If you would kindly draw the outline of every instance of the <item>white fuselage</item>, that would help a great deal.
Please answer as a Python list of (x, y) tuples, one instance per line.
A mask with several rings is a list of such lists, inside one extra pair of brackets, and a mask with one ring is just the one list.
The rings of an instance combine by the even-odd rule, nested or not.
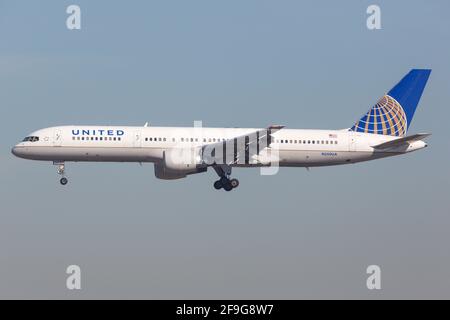
[[(184, 127), (151, 127), (109, 126), (62, 126), (43, 129), (33, 132), (30, 136), (37, 137), (36, 141), (24, 141), (18, 144), (13, 148), (13, 152), (16, 156), (27, 159), (59, 162), (72, 161), (121, 162), (145, 162), (160, 163), (163, 159), (165, 151), (181, 148), (193, 148), (228, 140), (264, 129), (246, 128), (206, 128)], [(347, 130), (316, 130), (282, 129), (272, 134), (270, 148), (277, 151), (277, 161), (279, 166), (292, 167), (303, 167), (324, 166), (360, 162), (404, 153), (423, 148), (427, 145), (422, 141), (411, 142), (407, 147), (386, 149), (379, 151), (371, 146), (399, 138), (390, 136), (355, 132)], [(269, 162), (254, 158), (230, 165), (248, 167), (265, 165)]]

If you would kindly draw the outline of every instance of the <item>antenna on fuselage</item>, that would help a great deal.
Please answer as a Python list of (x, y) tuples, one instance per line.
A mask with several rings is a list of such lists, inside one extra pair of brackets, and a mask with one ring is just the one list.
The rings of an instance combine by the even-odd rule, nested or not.
[(148, 127), (149, 123), (147, 121), (144, 125), (144, 127)]

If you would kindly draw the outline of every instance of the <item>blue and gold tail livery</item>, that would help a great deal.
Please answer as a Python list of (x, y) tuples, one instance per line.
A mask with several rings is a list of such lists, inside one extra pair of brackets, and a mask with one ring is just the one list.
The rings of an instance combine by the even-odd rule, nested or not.
[(413, 69), (395, 86), (374, 105), (354, 126), (349, 129), (352, 131), (396, 136), (405, 136), (408, 129), (427, 81), (431, 72), (431, 69)]

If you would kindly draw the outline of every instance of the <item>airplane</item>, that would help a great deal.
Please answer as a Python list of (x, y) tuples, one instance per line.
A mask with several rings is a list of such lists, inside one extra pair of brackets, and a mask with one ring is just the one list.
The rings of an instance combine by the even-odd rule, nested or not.
[(232, 167), (313, 167), (349, 164), (404, 154), (427, 147), (427, 143), (423, 139), (431, 134), (425, 133), (406, 135), (425, 86), (431, 73), (431, 69), (413, 69), (373, 106), (350, 128), (335, 130), (288, 129), (280, 125), (274, 125), (264, 128), (215, 128), (191, 127), (154, 127), (147, 124), (143, 126), (87, 126), (77, 125), (52, 127), (38, 130), (30, 134), (12, 148), (12, 153), (18, 157), (31, 160), (52, 161), (61, 177), (60, 183), (65, 186), (68, 182), (65, 169), (65, 162), (119, 162), (154, 163), (154, 175), (159, 179), (172, 180), (184, 178), (190, 175), (205, 172), (212, 167), (219, 177), (213, 184), (214, 188), (229, 191), (239, 187), (239, 181), (231, 176)]

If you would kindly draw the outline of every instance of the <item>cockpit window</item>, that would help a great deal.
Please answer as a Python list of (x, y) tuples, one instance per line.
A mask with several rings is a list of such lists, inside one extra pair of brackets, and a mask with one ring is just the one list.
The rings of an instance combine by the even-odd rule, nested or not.
[(39, 141), (39, 137), (35, 136), (30, 136), (25, 138), (24, 137), (23, 142), (35, 142)]

